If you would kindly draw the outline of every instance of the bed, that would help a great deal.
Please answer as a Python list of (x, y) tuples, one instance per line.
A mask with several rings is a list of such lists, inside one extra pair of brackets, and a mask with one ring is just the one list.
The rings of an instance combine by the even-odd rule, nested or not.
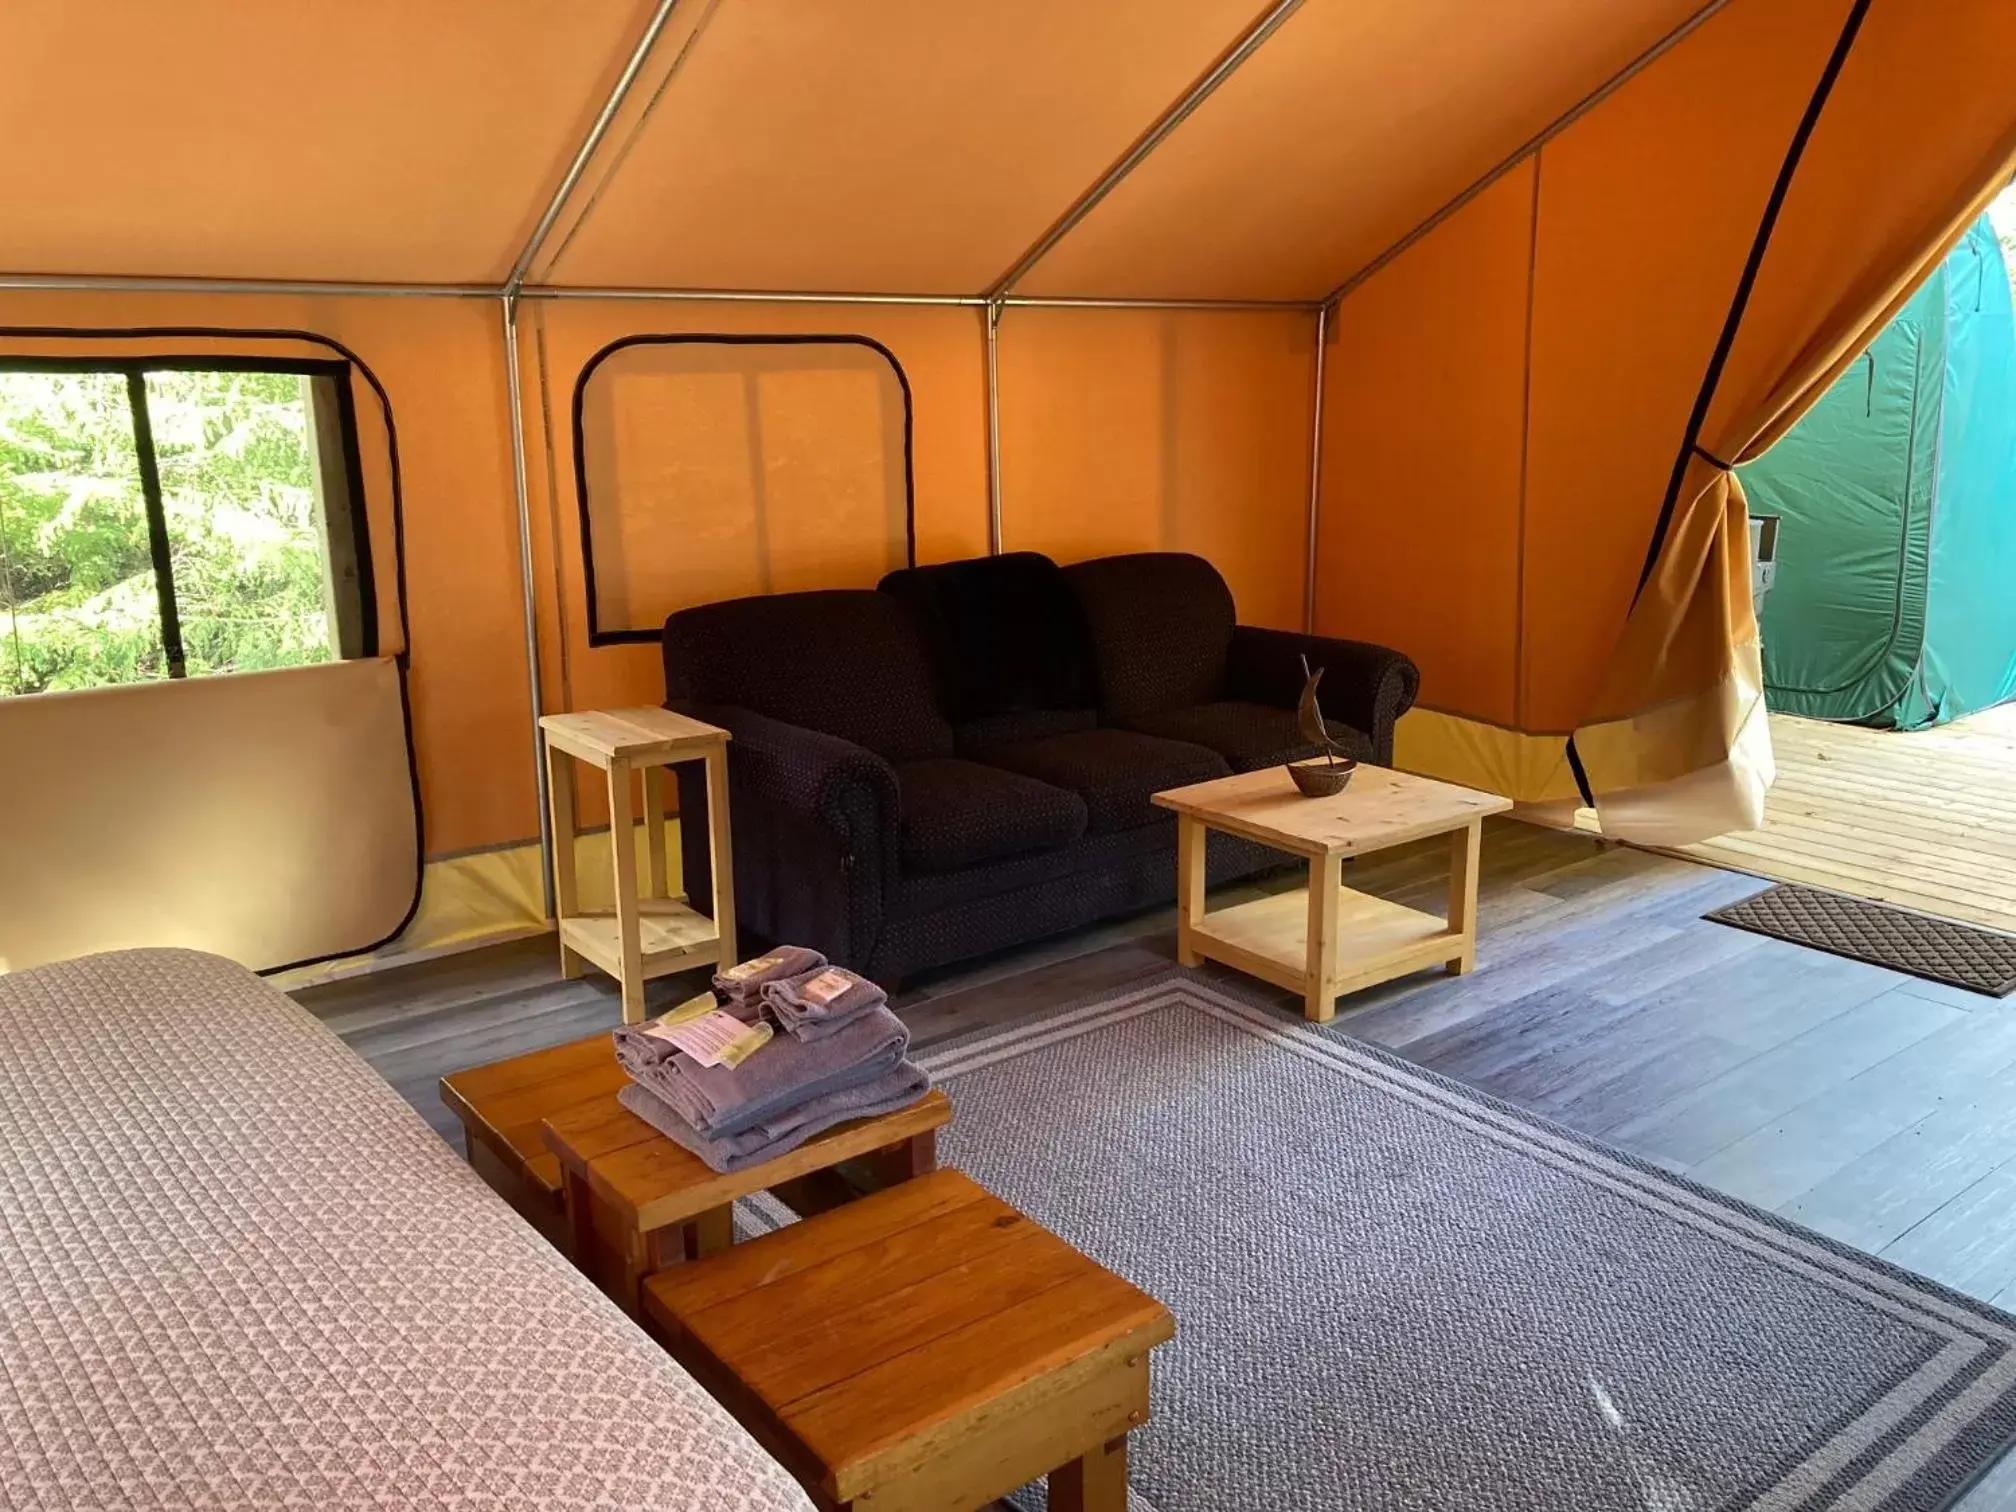
[(486, 1187), (381, 1079), (305, 1011), (235, 964), (190, 951), (145, 950), (90, 957), (0, 977), (0, 1508), (624, 1508), (718, 1512), (805, 1512), (797, 1484), (696, 1384)]

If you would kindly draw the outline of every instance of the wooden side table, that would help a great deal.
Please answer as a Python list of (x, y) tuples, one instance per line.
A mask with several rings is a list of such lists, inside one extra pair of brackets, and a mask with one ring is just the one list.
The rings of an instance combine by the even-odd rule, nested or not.
[(1052, 1512), (1123, 1512), (1127, 1504), (1127, 1435), (1149, 1419), (1150, 1351), (1173, 1336), (1174, 1320), (1159, 1302), (1103, 1268), (957, 1171), (944, 1169), (700, 1261), (653, 1275), (644, 1285), (645, 1320), (672, 1353), (796, 1477), (823, 1512), (969, 1512), (1047, 1472)]
[(738, 1199), (853, 1160), (876, 1157), (882, 1181), (906, 1180), (936, 1168), (936, 1131), (951, 1121), (951, 1104), (942, 1090), (934, 1089), (918, 1102), (897, 1112), (841, 1124), (774, 1159), (724, 1175), (620, 1105), (613, 1090), (547, 1115), (541, 1134), (559, 1164), (575, 1263), (598, 1279), (626, 1309), (636, 1310), (640, 1281), (667, 1265), (719, 1252), (732, 1243), (732, 1204)]
[[(1286, 771), (1278, 766), (1157, 793), (1152, 801), (1178, 815), (1178, 959), (1185, 967), (1212, 958), (1304, 996), (1307, 1019), (1328, 1022), (1335, 1014), (1337, 996), (1437, 964), (1459, 975), (1475, 967), (1475, 919), (1482, 819), (1513, 807), (1509, 799), (1362, 763), (1344, 792), (1324, 799), (1301, 796)], [(1342, 886), (1342, 862), (1350, 857), (1445, 834), (1451, 838), (1447, 919)], [(1234, 834), (1307, 859), (1307, 887), (1207, 913), (1205, 849), (1209, 830)]]
[[(650, 979), (708, 964), (724, 970), (737, 960), (726, 760), (727, 731), (660, 708), (633, 708), (543, 716), (540, 721), (549, 786), (556, 910), (563, 977), (579, 977), (583, 960), (614, 976), (620, 984), (625, 1023), (644, 1019), (644, 983)], [(711, 919), (672, 893), (667, 869), (663, 769), (687, 759), (705, 761), (714, 912)], [(579, 905), (575, 851), (577, 829), (575, 776), (570, 756), (602, 769), (607, 779), (614, 872), (614, 908), (584, 912)], [(630, 773), (642, 772), (648, 855), (648, 893), (639, 892)]]

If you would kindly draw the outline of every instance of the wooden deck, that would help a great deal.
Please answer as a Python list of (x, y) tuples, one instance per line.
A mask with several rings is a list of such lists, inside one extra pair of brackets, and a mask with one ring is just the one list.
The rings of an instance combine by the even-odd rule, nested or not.
[(2016, 705), (2007, 705), (1940, 728), (1916, 732), (1887, 732), (1775, 715), (1771, 719), (1778, 771), (1764, 827), (1687, 848), (1689, 857), (1775, 879), (1807, 884), (2016, 933)]

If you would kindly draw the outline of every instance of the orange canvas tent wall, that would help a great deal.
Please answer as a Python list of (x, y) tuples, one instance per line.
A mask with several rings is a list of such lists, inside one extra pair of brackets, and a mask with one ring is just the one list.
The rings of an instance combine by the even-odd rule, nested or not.
[[(366, 0), (342, 8), (24, 0), (0, 19), (16, 85), (0, 101), (0, 142), (17, 208), (0, 227), (0, 327), (82, 330), (298, 331), (339, 340), (382, 381), (398, 433), (407, 628), (379, 700), (406, 697), (427, 856), (438, 862), (522, 844), (540, 828), (529, 724), (535, 711), (657, 700), (663, 685), (649, 644), (590, 644), (572, 410), (582, 371), (611, 342), (640, 335), (859, 336), (890, 352), (907, 384), (914, 551), (923, 562), (1025, 547), (1068, 559), (1125, 549), (1192, 549), (1219, 564), (1248, 620), (1384, 641), (1421, 662), (1424, 708), (1403, 725), (1401, 761), (1560, 811), (1593, 797), (1611, 833), (1665, 841), (1754, 822), (1768, 779), (1738, 496), (1724, 465), (1765, 445), (1903, 298), (2011, 166), (2016, 20), (1998, 0), (1627, 0), (1429, 0), (1402, 8), (1344, 0), (772, 4), (765, 0)], [(342, 922), (228, 937), (260, 965), (373, 944), (410, 903), (410, 867), (328, 869), (329, 890), (371, 891), (363, 916), (304, 886), (299, 913)], [(521, 859), (456, 894), (433, 938), (544, 913)], [(381, 718), (352, 758), (404, 782), (404, 740)], [(108, 837), (99, 852), (44, 863), (116, 871)], [(285, 847), (331, 846), (332, 832), (302, 824)], [(117, 776), (78, 767), (78, 791)]]

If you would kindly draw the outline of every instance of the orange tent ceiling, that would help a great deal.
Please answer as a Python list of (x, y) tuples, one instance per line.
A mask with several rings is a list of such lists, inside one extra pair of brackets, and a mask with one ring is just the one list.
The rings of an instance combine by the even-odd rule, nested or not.
[[(10, 85), (0, 97), (0, 165), (15, 201), (38, 209), (0, 221), (0, 273), (495, 284), (507, 273), (650, 20), (651, 0), (353, 0), (275, 5), (259, 0), (13, 0), (0, 14)], [(681, 0), (596, 160), (549, 239), (534, 281), (583, 286), (965, 294), (984, 292), (1273, 7), (1254, 0), (851, 0)], [(1354, 272), (1714, 0), (1415, 0), (1308, 0), (1033, 272), (1018, 292), (1047, 295), (1315, 299)]]
[(651, 8), (648, 0), (213, 0), (10, 0), (1, 8), (0, 173), (14, 211), (0, 218), (0, 272), (450, 283), (501, 279), (611, 87)]

